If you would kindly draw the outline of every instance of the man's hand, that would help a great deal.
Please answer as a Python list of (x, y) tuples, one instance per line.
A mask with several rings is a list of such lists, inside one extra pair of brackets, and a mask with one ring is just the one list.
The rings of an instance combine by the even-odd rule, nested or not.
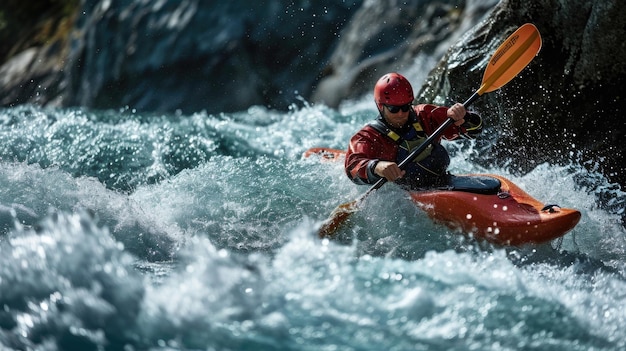
[(455, 121), (454, 125), (458, 126), (462, 125), (464, 122), (464, 117), (466, 114), (466, 110), (462, 103), (457, 103), (447, 109), (447, 116), (451, 118)]
[(404, 176), (406, 172), (403, 170), (401, 170), (395, 162), (383, 161), (379, 161), (376, 165), (374, 172), (378, 175), (385, 178), (389, 181), (394, 181)]

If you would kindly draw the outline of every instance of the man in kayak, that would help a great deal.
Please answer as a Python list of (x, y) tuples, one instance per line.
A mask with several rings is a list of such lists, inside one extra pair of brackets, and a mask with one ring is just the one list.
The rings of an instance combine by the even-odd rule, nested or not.
[(429, 104), (412, 105), (414, 98), (412, 86), (405, 77), (397, 73), (388, 73), (380, 78), (374, 87), (374, 97), (379, 113), (379, 118), (365, 126), (351, 138), (345, 160), (345, 172), (355, 184), (373, 184), (382, 177), (410, 188), (421, 188), (445, 184), (447, 171), (450, 161), (447, 151), (440, 143), (441, 138), (436, 140), (402, 170), (398, 167), (398, 163), (405, 159), (412, 150), (424, 142), (428, 136), (450, 117), (456, 122), (441, 135), (445, 139), (450, 140), (479, 133), (482, 127), (482, 119), (476, 113), (468, 113), (462, 104), (457, 103), (448, 108)]

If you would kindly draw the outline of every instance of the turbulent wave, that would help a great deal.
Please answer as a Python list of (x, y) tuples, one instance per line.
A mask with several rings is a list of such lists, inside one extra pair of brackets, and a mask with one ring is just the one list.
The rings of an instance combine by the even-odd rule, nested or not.
[(505, 168), (479, 166), (471, 160), (480, 157), (481, 147), (472, 141), (445, 144), (452, 154), (453, 173), (494, 173), (504, 175), (541, 200), (580, 209), (584, 216), (578, 226), (561, 240), (540, 247), (496, 248), (433, 223), (413, 205), (401, 189), (389, 184), (371, 196), (338, 241), (317, 240), (315, 230), (338, 204), (357, 198), (365, 189), (348, 182), (341, 165), (301, 156), (306, 149), (316, 146), (343, 148), (350, 135), (375, 115), (369, 103), (354, 101), (336, 110), (303, 102), (284, 113), (257, 107), (233, 114), (146, 115), (127, 110), (46, 109), (24, 106), (0, 110), (0, 345), (9, 350), (172, 349), (260, 350), (483, 349), (615, 350), (625, 348), (626, 313), (622, 310), (626, 273), (625, 232), (620, 215), (625, 193), (579, 165), (540, 165), (526, 175), (517, 175)]

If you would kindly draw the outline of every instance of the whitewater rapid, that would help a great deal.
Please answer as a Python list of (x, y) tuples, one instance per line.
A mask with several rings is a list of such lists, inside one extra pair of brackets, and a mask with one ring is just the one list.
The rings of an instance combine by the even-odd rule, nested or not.
[(579, 209), (583, 215), (578, 227), (561, 239), (545, 245), (519, 248), (492, 247), (434, 223), (415, 207), (404, 192), (390, 183), (371, 196), (338, 241), (319, 240), (314, 231), (338, 204), (355, 199), (367, 189), (350, 183), (341, 165), (301, 156), (310, 147), (344, 148), (351, 134), (376, 115), (368, 101), (353, 101), (336, 110), (301, 102), (285, 113), (257, 107), (233, 114), (151, 115), (128, 110), (47, 109), (24, 106), (0, 110), (0, 344), (3, 350), (122, 350), (321, 350), (618, 350), (626, 347), (626, 313), (623, 309), (626, 287), (626, 235), (617, 206), (625, 195), (606, 180), (580, 166), (542, 164), (526, 175), (504, 168), (480, 166), (473, 160), (483, 151), (472, 141), (445, 144), (452, 154), (452, 173), (493, 173), (503, 175), (542, 201)]

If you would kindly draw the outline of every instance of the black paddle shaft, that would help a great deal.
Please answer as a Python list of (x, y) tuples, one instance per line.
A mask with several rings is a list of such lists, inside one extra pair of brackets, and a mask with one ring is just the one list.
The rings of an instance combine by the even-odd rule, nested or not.
[[(410, 152), (408, 156), (398, 164), (399, 168), (403, 169), (426, 149), (436, 139), (452, 124), (455, 122), (452, 118), (448, 118), (445, 122), (438, 127), (420, 146)], [(383, 177), (377, 181), (367, 193), (372, 191), (378, 189), (388, 181)], [(480, 95), (476, 91), (463, 105), (467, 107), (477, 100)]]

